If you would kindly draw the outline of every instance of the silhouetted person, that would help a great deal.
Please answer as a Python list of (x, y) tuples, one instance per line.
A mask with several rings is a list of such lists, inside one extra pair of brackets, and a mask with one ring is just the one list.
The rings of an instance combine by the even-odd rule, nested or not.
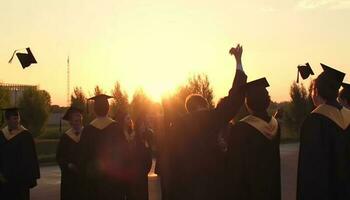
[(350, 199), (350, 159), (349, 144), (350, 130), (349, 126), (350, 122), (350, 111), (342, 106), (337, 102), (338, 92), (345, 74), (325, 65), (321, 64), (324, 71), (319, 75), (315, 81), (314, 89), (312, 92), (312, 98), (316, 107), (303, 123), (300, 130), (300, 145), (298, 169), (297, 196), (297, 200), (308, 200), (312, 199), (323, 200), (341, 200)]
[(83, 121), (82, 110), (78, 109), (79, 108), (70, 107), (66, 112), (62, 119), (69, 122), (70, 127), (61, 137), (57, 148), (56, 159), (59, 166), (61, 170), (61, 200), (74, 200), (81, 199), (82, 186), (80, 180), (80, 173), (78, 168), (79, 160), (79, 146), (81, 134), (83, 130), (83, 126), (82, 119)]
[(277, 120), (266, 112), (270, 104), (270, 96), (266, 89), (269, 85), (266, 79), (262, 78), (248, 83), (242, 88), (246, 94), (246, 107), (250, 114), (237, 123), (232, 127), (229, 139), (228, 164), (227, 173), (227, 180), (226, 191), (228, 195), (225, 199), (240, 200), (281, 200), (281, 194), (280, 159), (279, 143), (280, 145), (280, 128)]
[(161, 155), (161, 173), (163, 184), (165, 194), (162, 194), (162, 198), (168, 200), (189, 199), (194, 200), (213, 199), (217, 199), (216, 174), (216, 161), (215, 157), (218, 134), (221, 129), (233, 118), (243, 104), (244, 96), (238, 89), (246, 82), (246, 76), (243, 71), (241, 63), (242, 47), (238, 45), (237, 47), (230, 50), (230, 53), (236, 57), (237, 67), (235, 78), (228, 95), (217, 105), (215, 109), (210, 110), (208, 103), (203, 96), (196, 94), (189, 95), (186, 100), (185, 106), (188, 113), (184, 116), (174, 121), (168, 132), (164, 137), (164, 142)]
[(20, 124), (20, 116), (17, 108), (5, 109), (5, 117), (7, 125), (0, 132), (0, 198), (6, 200), (26, 200), (30, 199), (30, 188), (35, 187), (40, 176), (38, 161), (33, 138), (30, 132)]
[(121, 155), (122, 151), (119, 147), (118, 143), (120, 142), (122, 136), (121, 127), (117, 122), (108, 117), (109, 106), (108, 99), (111, 96), (103, 95), (99, 95), (90, 99), (94, 101), (94, 110), (97, 117), (88, 125), (84, 129), (81, 138), (79, 150), (79, 165), (82, 175), (82, 180), (84, 187), (82, 199), (93, 200), (113, 200), (124, 199), (122, 193), (122, 180), (124, 175), (121, 166)]
[(149, 141), (146, 140), (145, 134), (148, 134), (145, 126), (143, 121), (137, 120), (136, 127), (128, 114), (122, 114), (121, 121), (123, 121), (123, 132), (124, 136), (119, 144), (122, 149), (124, 149), (123, 153), (124, 161), (124, 170), (126, 189), (125, 195), (127, 200), (148, 200), (148, 174), (151, 168), (152, 164), (152, 159), (150, 146)]
[(340, 91), (338, 99), (339, 99), (340, 104), (348, 109), (350, 109), (350, 84), (343, 83), (343, 85), (342, 83), (343, 89)]

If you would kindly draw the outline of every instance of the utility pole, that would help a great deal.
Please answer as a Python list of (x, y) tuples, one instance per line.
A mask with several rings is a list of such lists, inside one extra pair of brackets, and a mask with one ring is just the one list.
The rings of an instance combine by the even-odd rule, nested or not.
[(68, 55), (67, 62), (67, 106), (70, 106), (70, 62), (69, 57)]

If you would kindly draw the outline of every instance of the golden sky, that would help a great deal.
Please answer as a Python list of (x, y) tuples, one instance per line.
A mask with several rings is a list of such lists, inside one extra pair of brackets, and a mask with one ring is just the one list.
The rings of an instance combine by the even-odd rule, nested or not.
[[(266, 76), (270, 83), (270, 93), (274, 101), (289, 100), (289, 86), (296, 78), (296, 66), (309, 61), (316, 73), (321, 71), (320, 62), (331, 65), (349, 73), (350, 31), (350, 0), (269, 0), (265, 1), (253, 0), (242, 1), (234, 0), (209, 1), (201, 0), (151, 0), (147, 1), (135, 0), (17, 0), (7, 1), (1, 0), (0, 15), (1, 30), (0, 35), (0, 57), (1, 81), (7, 83), (37, 84), (51, 94), (53, 104), (66, 105), (66, 63), (68, 54), (71, 62), (71, 92), (74, 86), (80, 86), (90, 95), (95, 85), (100, 85), (108, 93), (118, 79), (130, 97), (136, 89), (142, 87), (154, 100), (159, 100), (162, 94), (175, 88), (186, 80), (189, 75), (196, 73), (207, 73), (213, 86), (216, 99), (226, 94), (232, 82), (235, 63), (228, 51), (232, 45), (240, 43), (244, 46), (243, 64), (249, 80)], [(14, 49), (30, 46), (39, 63), (23, 71), (17, 59), (11, 64), (7, 63)]]

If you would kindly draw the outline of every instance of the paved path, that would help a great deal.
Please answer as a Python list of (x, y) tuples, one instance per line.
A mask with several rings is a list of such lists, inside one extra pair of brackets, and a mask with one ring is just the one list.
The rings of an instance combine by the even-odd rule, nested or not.
[[(281, 156), (282, 178), (282, 194), (283, 200), (295, 200), (296, 182), (297, 165), (298, 149), (298, 144), (282, 144), (281, 147)], [(42, 178), (38, 181), (38, 186), (31, 191), (31, 200), (59, 200), (60, 173), (59, 167), (55, 166), (49, 167), (41, 167), (41, 174)], [(161, 200), (159, 181), (158, 177), (153, 173), (154, 166), (149, 176), (149, 190), (150, 200)]]

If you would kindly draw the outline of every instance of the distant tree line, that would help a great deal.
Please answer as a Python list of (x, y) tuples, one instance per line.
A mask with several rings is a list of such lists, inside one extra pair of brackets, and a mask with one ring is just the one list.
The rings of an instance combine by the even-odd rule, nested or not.
[[(110, 116), (116, 120), (118, 113), (129, 113), (134, 120), (149, 115), (163, 116), (165, 121), (170, 121), (186, 113), (184, 105), (187, 96), (193, 93), (200, 94), (206, 98), (211, 108), (215, 108), (214, 99), (214, 92), (208, 77), (206, 74), (196, 74), (188, 78), (187, 82), (177, 88), (172, 94), (163, 97), (162, 102), (154, 102), (142, 88), (136, 90), (132, 97), (131, 101), (120, 83), (117, 81), (110, 93), (114, 98), (109, 102), (111, 103)], [(284, 114), (282, 119), (282, 135), (287, 138), (298, 138), (299, 127), (307, 115), (313, 109), (309, 91), (305, 88), (303, 84), (298, 84), (293, 82), (290, 88), (290, 101), (278, 103), (272, 102), (269, 109), (269, 113), (273, 115), (277, 109), (284, 109)], [(20, 109), (23, 125), (30, 129), (35, 136), (42, 134), (45, 130), (46, 125), (50, 112), (65, 112), (64, 108), (57, 106), (51, 106), (51, 99), (49, 93), (43, 90), (26, 89), (18, 102), (18, 106)], [(88, 98), (81, 87), (75, 87), (71, 99), (71, 106), (79, 108), (84, 111), (84, 124), (89, 123), (95, 117), (92, 108), (92, 102), (88, 102)], [(0, 108), (5, 108), (10, 106), (10, 92), (3, 87), (0, 87)], [(244, 105), (241, 110), (233, 121), (238, 121), (248, 114)], [(97, 85), (94, 89), (94, 95), (104, 93), (103, 89)]]

